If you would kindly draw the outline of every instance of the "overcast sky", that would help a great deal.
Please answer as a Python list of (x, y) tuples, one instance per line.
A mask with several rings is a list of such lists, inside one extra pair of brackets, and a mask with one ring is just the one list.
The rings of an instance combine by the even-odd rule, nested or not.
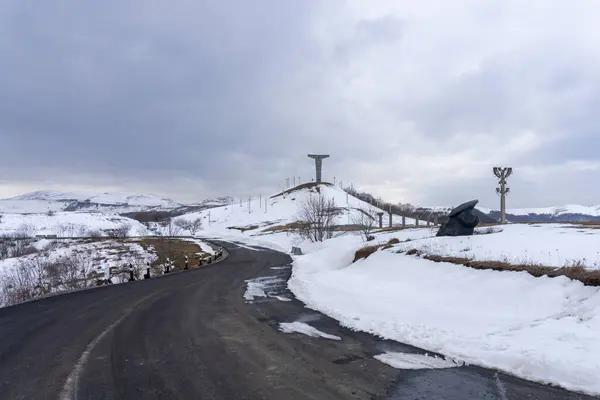
[(279, 189), (289, 175), (305, 181), (314, 175), (314, 165), (306, 153), (331, 153), (324, 163), (324, 179), (334, 178), (394, 201), (426, 205), (453, 205), (478, 197), (481, 206), (496, 207), (494, 165), (513, 166), (508, 208), (572, 204), (600, 204), (600, 45), (600, 4), (597, 0), (558, 1), (401, 0), (379, 1), (184, 0), (104, 1), (4, 0), (0, 3), (0, 198), (42, 189), (112, 191), (159, 194), (185, 202), (223, 195), (258, 195)]

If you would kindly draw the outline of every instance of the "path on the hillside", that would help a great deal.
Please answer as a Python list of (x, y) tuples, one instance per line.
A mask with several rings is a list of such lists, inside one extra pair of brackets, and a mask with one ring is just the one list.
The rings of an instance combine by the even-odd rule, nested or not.
[[(584, 399), (584, 396), (512, 378), (479, 368), (468, 367), (434, 370), (396, 370), (376, 360), (372, 356), (387, 350), (414, 352), (418, 350), (341, 328), (335, 321), (305, 308), (298, 300), (280, 301), (273, 297), (248, 304), (244, 298), (245, 280), (261, 276), (274, 276), (281, 286), (270, 288), (281, 298), (291, 296), (284, 285), (290, 271), (288, 255), (266, 250), (253, 250), (222, 242), (231, 254), (227, 259), (212, 266), (150, 280), (61, 295), (0, 310), (0, 399), (351, 399), (391, 398), (404, 399)], [(303, 319), (322, 331), (342, 337), (341, 341), (313, 338), (299, 334), (286, 334), (278, 330), (279, 322), (290, 322)]]

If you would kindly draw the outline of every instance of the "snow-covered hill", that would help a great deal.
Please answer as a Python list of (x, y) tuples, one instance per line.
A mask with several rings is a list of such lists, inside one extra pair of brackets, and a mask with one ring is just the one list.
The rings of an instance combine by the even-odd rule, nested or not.
[[(323, 183), (318, 185), (314, 184), (305, 184), (269, 197), (256, 198), (240, 203), (236, 203), (187, 214), (180, 217), (187, 220), (202, 219), (205, 233), (223, 234), (244, 231), (246, 235), (257, 235), (271, 232), (278, 227), (283, 227), (299, 220), (298, 214), (302, 205), (309, 197), (321, 194), (327, 199), (333, 199), (340, 212), (335, 221), (335, 225), (351, 225), (357, 216), (365, 210), (373, 214), (380, 210), (348, 194), (341, 189), (329, 184)], [(399, 227), (402, 223), (402, 217), (394, 215), (392, 224)], [(389, 227), (388, 215), (383, 216), (383, 227)], [(405, 218), (405, 225), (414, 225), (416, 220)], [(420, 225), (425, 225), (422, 220)]]
[(81, 191), (64, 192), (56, 191), (37, 191), (6, 199), (0, 201), (0, 212), (21, 214), (34, 213), (41, 213), (51, 211), (80, 211), (117, 213), (154, 210), (169, 210), (178, 208), (184, 205), (167, 198), (150, 195), (132, 195), (121, 193), (93, 193)]
[(233, 201), (231, 197), (221, 197), (213, 199), (208, 199), (190, 204), (180, 203), (168, 198), (152, 195), (136, 195), (120, 193), (96, 193), (81, 191), (62, 192), (50, 190), (46, 191), (37, 191), (5, 199), (0, 200), (0, 213), (19, 214), (34, 214), (65, 211), (80, 211), (96, 213), (121, 214), (155, 211), (171, 211), (179, 214), (229, 204)]

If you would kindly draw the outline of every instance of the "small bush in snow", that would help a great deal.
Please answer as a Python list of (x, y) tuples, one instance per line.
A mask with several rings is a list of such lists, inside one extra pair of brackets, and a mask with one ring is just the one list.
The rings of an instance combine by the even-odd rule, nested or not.
[(131, 227), (131, 224), (130, 224), (126, 222), (122, 222), (117, 228), (105, 230), (108, 236), (108, 237), (117, 239), (124, 238), (128, 238)]
[(363, 208), (358, 208), (352, 216), (351, 221), (352, 225), (356, 226), (365, 241), (369, 241), (371, 237), (371, 234), (375, 226), (375, 210), (369, 207)]
[(91, 238), (99, 238), (103, 237), (103, 234), (101, 230), (97, 229), (89, 228), (83, 236), (87, 236)]

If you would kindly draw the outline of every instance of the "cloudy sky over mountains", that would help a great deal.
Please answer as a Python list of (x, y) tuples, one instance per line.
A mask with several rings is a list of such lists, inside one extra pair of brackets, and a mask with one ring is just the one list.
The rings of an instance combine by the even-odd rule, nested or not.
[(256, 195), (279, 189), (287, 176), (312, 177), (313, 165), (305, 155), (312, 151), (332, 154), (324, 165), (325, 178), (343, 180), (392, 200), (427, 205), (451, 205), (477, 197), (488, 208), (497, 204), (492, 166), (512, 165), (510, 208), (569, 204), (600, 204), (600, 186), (594, 184), (600, 175), (598, 106), (600, 102), (600, 4), (596, 1), (426, 1), (394, 0), (386, 1), (170, 0), (80, 2), (4, 0), (0, 10), (0, 198), (38, 189), (81, 189), (155, 193), (186, 201), (221, 195)]

